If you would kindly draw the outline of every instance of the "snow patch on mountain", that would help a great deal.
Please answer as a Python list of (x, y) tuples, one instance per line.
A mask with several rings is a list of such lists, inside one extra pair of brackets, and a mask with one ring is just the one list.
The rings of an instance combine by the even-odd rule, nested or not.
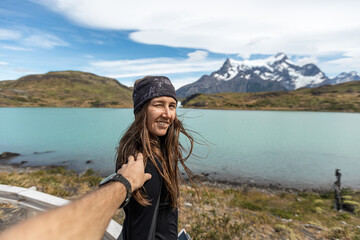
[(321, 72), (313, 76), (305, 76), (298, 72), (293, 69), (289, 68), (289, 72), (292, 77), (293, 84), (295, 85), (295, 89), (301, 88), (302, 87), (315, 85), (320, 84), (324, 81), (325, 75)]

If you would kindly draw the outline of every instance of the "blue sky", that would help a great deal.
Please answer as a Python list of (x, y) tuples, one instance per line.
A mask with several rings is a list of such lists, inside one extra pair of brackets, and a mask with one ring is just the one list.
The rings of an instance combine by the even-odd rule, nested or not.
[(95, 0), (0, 0), (0, 80), (13, 80), (28, 74), (45, 73), (49, 71), (70, 70), (88, 71), (99, 75), (115, 78), (127, 86), (132, 86), (135, 79), (147, 75), (166, 75), (171, 78), (176, 88), (197, 80), (204, 74), (208, 74), (220, 68), (227, 57), (238, 60), (262, 58), (284, 51), (296, 64), (316, 63), (328, 77), (333, 77), (342, 72), (360, 71), (360, 1), (310, 0), (297, 1), (279, 0), (254, 0), (250, 1), (232, 0), (215, 1), (196, 0), (168, 1), (158, 0), (147, 1)]

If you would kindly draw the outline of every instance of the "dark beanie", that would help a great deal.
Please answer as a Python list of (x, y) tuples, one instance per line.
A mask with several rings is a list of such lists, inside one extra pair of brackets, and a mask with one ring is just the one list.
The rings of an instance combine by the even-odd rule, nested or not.
[(150, 76), (144, 78), (134, 86), (133, 94), (134, 114), (136, 115), (144, 104), (149, 100), (157, 97), (164, 96), (168, 96), (173, 98), (177, 101), (175, 89), (171, 82), (167, 77), (161, 76)]

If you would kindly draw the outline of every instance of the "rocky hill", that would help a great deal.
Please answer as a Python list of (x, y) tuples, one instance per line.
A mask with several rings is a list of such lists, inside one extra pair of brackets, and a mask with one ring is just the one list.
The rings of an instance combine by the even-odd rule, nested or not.
[(182, 103), (184, 107), (193, 108), (222, 109), (256, 110), (279, 110), (302, 111), (331, 111), (354, 112), (360, 112), (360, 81), (354, 81), (335, 85), (326, 85), (315, 88), (302, 88), (297, 90), (291, 91), (265, 92), (257, 93), (229, 93), (207, 94), (195, 94), (186, 98)]
[(90, 73), (75, 71), (59, 71), (57, 72), (51, 72), (44, 74), (30, 75), (11, 81), (0, 81), (0, 107), (132, 107), (131, 89), (121, 84), (116, 80), (111, 78), (101, 77)]

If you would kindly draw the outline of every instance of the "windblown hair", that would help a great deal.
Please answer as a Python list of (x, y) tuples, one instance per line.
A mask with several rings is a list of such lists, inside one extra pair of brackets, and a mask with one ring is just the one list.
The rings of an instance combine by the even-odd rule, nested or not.
[[(151, 161), (163, 178), (166, 187), (169, 193), (170, 201), (171, 205), (175, 208), (179, 206), (179, 181), (180, 177), (178, 163), (180, 162), (192, 183), (193, 178), (199, 180), (186, 165), (185, 161), (189, 158), (193, 151), (194, 139), (185, 129), (182, 123), (176, 116), (173, 122), (169, 127), (166, 135), (162, 137), (153, 136), (149, 131), (146, 125), (147, 117), (147, 109), (151, 100), (149, 101), (145, 103), (136, 115), (134, 121), (127, 130), (121, 139), (117, 148), (116, 167), (117, 171), (123, 164), (127, 163), (129, 156), (134, 156), (138, 153), (142, 153), (144, 156), (144, 162)], [(132, 196), (137, 202), (143, 206), (150, 205), (150, 203), (142, 189), (137, 189)], [(189, 140), (189, 148), (187, 151), (179, 141), (180, 132)], [(187, 153), (186, 157), (183, 157), (183, 152), (186, 151)], [(162, 165), (158, 166), (158, 161)], [(134, 83), (136, 85), (138, 81)]]

